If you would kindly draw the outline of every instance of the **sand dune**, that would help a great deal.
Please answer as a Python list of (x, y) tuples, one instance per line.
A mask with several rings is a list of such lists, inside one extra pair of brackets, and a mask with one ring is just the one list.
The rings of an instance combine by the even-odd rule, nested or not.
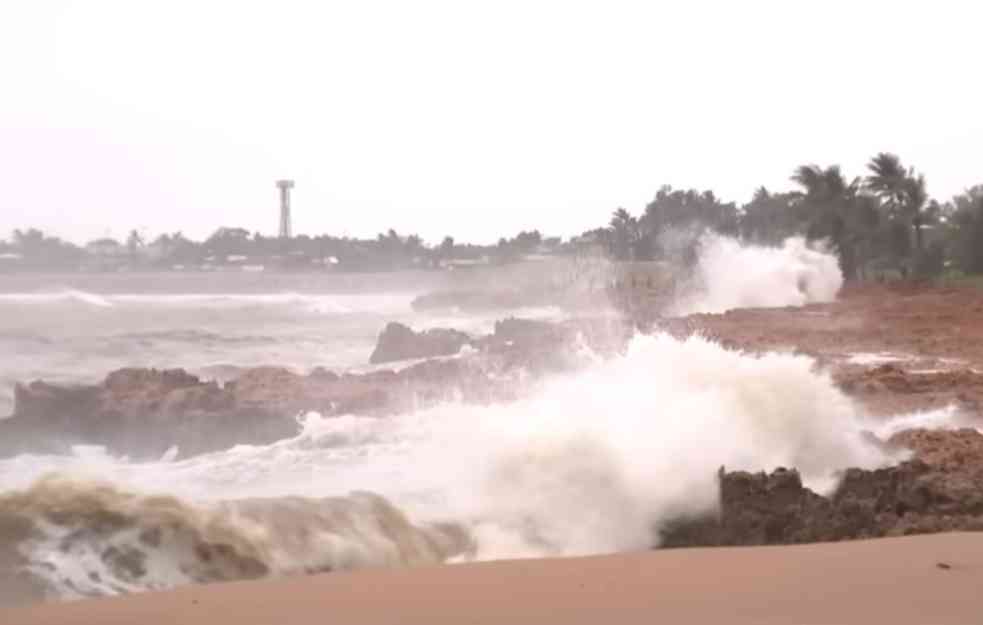
[(559, 560), (528, 560), (397, 570), (379, 570), (262, 582), (245, 582), (184, 588), (177, 591), (128, 596), (122, 598), (40, 606), (0, 613), (0, 622), (11, 625), (265, 625), (378, 624), (603, 623), (823, 624), (967, 624), (983, 622), (983, 534), (947, 534), (787, 547), (674, 550)]

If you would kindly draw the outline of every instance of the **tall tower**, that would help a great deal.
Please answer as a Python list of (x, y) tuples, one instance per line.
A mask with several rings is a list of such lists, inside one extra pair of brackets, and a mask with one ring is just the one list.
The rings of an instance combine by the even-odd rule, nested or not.
[(280, 192), (280, 221), (279, 236), (283, 239), (288, 239), (292, 237), (290, 206), (290, 191), (294, 185), (293, 180), (279, 180), (275, 183)]

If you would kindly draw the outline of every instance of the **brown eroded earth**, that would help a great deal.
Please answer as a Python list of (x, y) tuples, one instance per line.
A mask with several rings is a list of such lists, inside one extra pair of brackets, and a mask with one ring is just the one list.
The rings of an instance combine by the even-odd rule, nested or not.
[(806, 354), (816, 358), (819, 365), (829, 369), (842, 390), (861, 401), (874, 417), (955, 405), (971, 416), (981, 416), (983, 397), (983, 290), (970, 287), (949, 288), (910, 284), (890, 285), (870, 284), (845, 288), (834, 303), (810, 304), (800, 308), (740, 309), (717, 315), (698, 314), (679, 319), (653, 317), (644, 321), (646, 326), (663, 328), (679, 336), (698, 331), (718, 340), (726, 346), (756, 352), (779, 350)]

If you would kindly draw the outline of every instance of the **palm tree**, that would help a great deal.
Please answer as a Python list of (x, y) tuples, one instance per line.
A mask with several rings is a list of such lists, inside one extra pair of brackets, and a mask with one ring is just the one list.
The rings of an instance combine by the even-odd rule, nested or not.
[(847, 184), (838, 165), (833, 165), (824, 169), (816, 164), (799, 166), (792, 175), (791, 180), (803, 187), (805, 197), (815, 201), (836, 202), (855, 195), (860, 186), (860, 180), (856, 178)]
[(880, 198), (886, 211), (891, 218), (908, 220), (915, 234), (916, 250), (922, 252), (922, 227), (930, 216), (923, 213), (928, 200), (924, 175), (917, 175), (912, 167), (905, 170), (898, 155), (883, 152), (873, 157), (867, 166), (870, 173), (866, 179), (866, 188)]
[(881, 199), (885, 208), (892, 217), (898, 216), (904, 206), (908, 173), (902, 165), (899, 157), (894, 154), (882, 152), (873, 157), (867, 166), (870, 173), (866, 179), (866, 187)]
[(909, 215), (915, 232), (916, 248), (920, 253), (923, 249), (922, 227), (929, 217), (924, 210), (928, 201), (926, 186), (924, 175), (908, 176), (905, 180), (905, 213)]
[(813, 164), (797, 167), (790, 179), (802, 187), (798, 201), (799, 219), (808, 225), (807, 236), (811, 239), (828, 239), (839, 252), (840, 264), (845, 276), (849, 279), (856, 277), (858, 268), (862, 263), (859, 257), (865, 238), (870, 235), (862, 229), (848, 226), (863, 221), (862, 212), (854, 209), (862, 208), (860, 189), (860, 179), (856, 178), (848, 183), (837, 164), (825, 168)]

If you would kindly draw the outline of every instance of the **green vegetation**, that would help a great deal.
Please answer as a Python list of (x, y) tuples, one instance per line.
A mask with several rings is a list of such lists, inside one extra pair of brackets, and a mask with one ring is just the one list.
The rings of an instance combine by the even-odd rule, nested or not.
[(970, 274), (983, 273), (983, 185), (977, 186), (943, 203), (928, 197), (925, 177), (911, 168), (905, 168), (897, 155), (880, 152), (869, 161), (866, 176), (848, 180), (837, 166), (804, 165), (795, 169), (790, 179), (796, 188), (776, 194), (761, 186), (744, 206), (722, 202), (710, 191), (661, 189), (637, 219), (622, 207), (613, 212), (609, 227), (583, 234), (604, 245), (611, 257), (624, 260), (672, 259), (679, 254), (693, 254), (698, 232), (709, 230), (737, 236), (751, 242), (773, 246), (790, 236), (798, 235), (827, 244), (838, 256), (846, 279), (869, 279), (887, 275), (937, 277), (950, 270)]

